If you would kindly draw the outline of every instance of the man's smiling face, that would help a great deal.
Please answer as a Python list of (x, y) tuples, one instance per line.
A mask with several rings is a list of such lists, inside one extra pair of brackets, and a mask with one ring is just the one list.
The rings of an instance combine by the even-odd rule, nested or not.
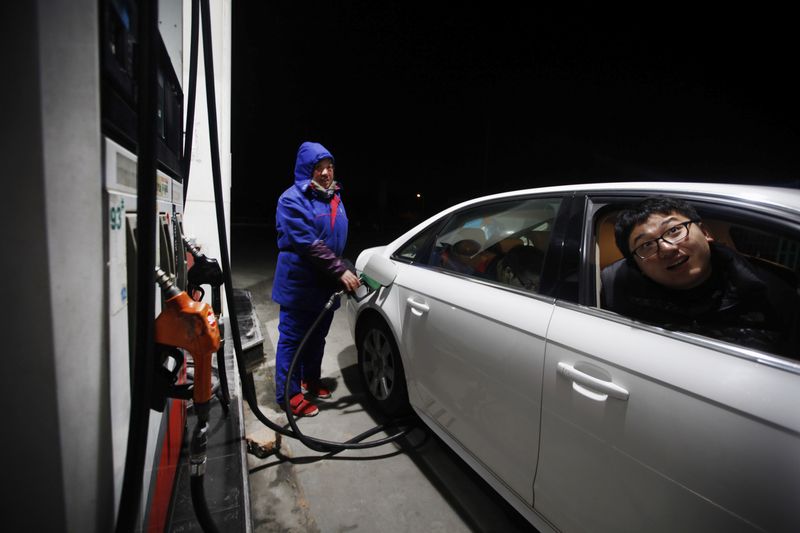
[(674, 212), (667, 215), (654, 213), (643, 223), (635, 226), (629, 237), (630, 250), (634, 250), (647, 241), (657, 240), (657, 253), (645, 259), (634, 255), (636, 263), (644, 274), (655, 282), (672, 289), (692, 289), (705, 281), (711, 276), (710, 248), (709, 243), (714, 239), (699, 225), (695, 223), (688, 224), (688, 236), (673, 245), (659, 238), (669, 230), (690, 220), (685, 216)]

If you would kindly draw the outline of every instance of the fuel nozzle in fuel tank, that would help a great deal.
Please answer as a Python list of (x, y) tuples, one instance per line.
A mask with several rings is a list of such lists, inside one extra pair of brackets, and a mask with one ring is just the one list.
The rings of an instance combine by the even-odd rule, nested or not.
[(383, 287), (388, 287), (393, 283), (397, 273), (397, 268), (391, 260), (378, 254), (373, 254), (368, 260), (362, 271), (358, 274), (359, 278), (362, 283), (356, 292), (351, 295), (356, 301), (360, 301), (374, 292), (378, 291)]
[[(365, 274), (362, 273), (357, 275), (361, 283), (354, 291), (347, 293), (349, 297), (358, 302), (359, 302), (370, 295), (382, 287), (376, 281)], [(345, 291), (341, 291), (342, 294)]]
[(381, 284), (366, 274), (362, 272), (359, 276), (362, 282), (368, 286), (372, 290), (377, 290), (381, 288)]
[(219, 347), (220, 343), (219, 329), (214, 311), (209, 304), (192, 300), (187, 293), (178, 289), (170, 277), (161, 268), (156, 268), (156, 280), (163, 291), (164, 299), (164, 307), (155, 322), (155, 343), (184, 349), (192, 355), (195, 369), (192, 396), (196, 409), (207, 412), (209, 402), (212, 396), (212, 357)]

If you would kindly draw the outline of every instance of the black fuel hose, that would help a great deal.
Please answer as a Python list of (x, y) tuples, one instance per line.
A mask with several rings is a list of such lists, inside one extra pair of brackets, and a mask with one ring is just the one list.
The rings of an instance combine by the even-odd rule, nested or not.
[(190, 478), (190, 488), (192, 501), (197, 519), (203, 531), (207, 533), (215, 533), (219, 531), (210, 514), (206, 501), (204, 491), (203, 475), (192, 475)]
[[(283, 407), (286, 412), (287, 418), (296, 438), (311, 449), (322, 452), (333, 452), (348, 449), (362, 449), (376, 447), (393, 442), (410, 433), (411, 425), (390, 436), (377, 440), (365, 442), (358, 442), (363, 439), (356, 440), (345, 443), (330, 441), (304, 435), (299, 428), (290, 404), (290, 387), (291, 377), (298, 362), (303, 349), (312, 334), (317, 328), (323, 318), (331, 309), (335, 301), (342, 295), (344, 291), (338, 291), (331, 296), (312, 325), (307, 331), (297, 348), (290, 363), (284, 387), (284, 402)], [(369, 430), (371, 434), (378, 431)]]
[(185, 133), (185, 141), (182, 164), (183, 178), (183, 204), (185, 207), (188, 191), (189, 179), (191, 163), (191, 156), (193, 141), (194, 121), (196, 101), (197, 69), (199, 41), (198, 37), (200, 12), (199, 11), (199, 0), (192, 0), (191, 13), (189, 78), (189, 84), (187, 98), (187, 111)]
[[(227, 416), (229, 410), (230, 398), (225, 358), (224, 354), (225, 350), (223, 342), (218, 350), (216, 355), (219, 383), (221, 394), (221, 400), (224, 413)], [(220, 290), (219, 286), (212, 287), (212, 298), (213, 308), (217, 316), (221, 316), (222, 312)]]
[[(204, 492), (204, 477), (207, 458), (206, 454), (208, 403), (195, 406), (197, 417), (197, 425), (194, 432), (192, 442), (190, 485), (191, 498), (196, 517), (204, 533), (217, 533), (218, 529), (210, 514)], [(192, 0), (191, 17), (190, 65), (189, 88), (185, 144), (183, 158), (184, 183), (183, 196), (184, 206), (187, 198), (194, 126), (194, 117), (196, 96), (197, 68), (200, 20), (205, 18), (202, 25), (204, 29), (208, 27), (208, 40), (204, 41), (205, 57), (209, 54), (211, 49), (210, 32), (210, 10), (206, 0), (202, 14), (199, 0)], [(207, 70), (205, 75), (211, 77), (211, 85), (213, 89), (213, 69), (210, 74)], [(223, 401), (223, 406), (227, 414), (227, 403)], [(216, 116), (212, 118), (216, 126)], [(213, 138), (216, 142), (216, 129)], [(221, 367), (224, 372), (224, 359)], [(219, 163), (217, 150), (217, 168)], [(214, 102), (213, 110), (217, 109)], [(212, 104), (209, 100), (210, 110)], [(212, 148), (212, 160), (214, 152)]]
[[(201, 11), (200, 17), (203, 43), (207, 104), (209, 123), (209, 130), (213, 188), (215, 199), (215, 210), (220, 250), (220, 257), (226, 301), (228, 305), (230, 326), (237, 366), (242, 382), (242, 392), (252, 411), (261, 422), (277, 433), (294, 438), (294, 433), (269, 420), (259, 408), (252, 376), (249, 376), (244, 363), (238, 321), (236, 317), (226, 230), (219, 150), (218, 128), (214, 80), (213, 51), (210, 21), (210, 9), (208, 0), (199, 0)], [(192, 46), (198, 46), (193, 40)]]
[(137, 286), (135, 294), (136, 310), (136, 342), (131, 384), (131, 403), (126, 456), (116, 529), (119, 533), (126, 533), (136, 529), (144, 475), (150, 407), (150, 397), (154, 379), (155, 294), (153, 288), (153, 273), (155, 269), (156, 229), (156, 199), (157, 77), (156, 40), (158, 33), (158, 21), (157, 4), (156, 0), (144, 0), (138, 3), (139, 20), (137, 34), (139, 46), (136, 77), (138, 82), (137, 97), (137, 225), (138, 250), (136, 265)]
[(204, 493), (204, 477), (207, 461), (208, 422), (209, 402), (194, 405), (197, 421), (193, 434), (190, 449), (190, 490), (193, 505), (198, 522), (205, 533), (217, 533), (218, 529), (211, 516)]

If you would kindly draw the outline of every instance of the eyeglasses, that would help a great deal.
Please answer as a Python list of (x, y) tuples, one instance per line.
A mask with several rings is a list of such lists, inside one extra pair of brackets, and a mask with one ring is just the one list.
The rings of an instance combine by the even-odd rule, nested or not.
[(636, 247), (632, 252), (641, 259), (647, 259), (657, 254), (659, 248), (658, 244), (660, 240), (670, 244), (677, 244), (685, 239), (689, 234), (689, 225), (698, 222), (697, 220), (690, 220), (676, 225), (669, 228), (656, 239), (649, 240)]

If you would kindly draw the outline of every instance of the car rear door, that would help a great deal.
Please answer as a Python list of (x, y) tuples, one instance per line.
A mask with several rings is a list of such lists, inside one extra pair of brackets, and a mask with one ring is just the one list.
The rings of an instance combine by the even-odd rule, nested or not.
[[(543, 387), (540, 457), (534, 488), (534, 508), (561, 529), (571, 531), (800, 531), (800, 392), (800, 366), (796, 362), (695, 335), (661, 330), (594, 307), (586, 301), (557, 301), (548, 332)], [(573, 252), (590, 251), (589, 239), (575, 239), (584, 243)], [(580, 281), (591, 285), (593, 277), (584, 272)], [(584, 296), (595, 291), (581, 290)]]
[[(425, 267), (408, 267), (401, 269), (393, 286), (399, 290), (400, 303), (404, 306), (401, 343), (405, 350), (413, 388), (419, 399), (423, 415), (443, 433), (454, 440), (473, 458), (494, 473), (497, 479), (528, 505), (532, 505), (532, 487), (538, 453), (542, 372), (544, 363), (545, 335), (553, 308), (553, 299), (535, 292), (506, 284), (474, 272), (470, 274), (442, 267), (453, 261), (452, 256)], [(511, 236), (532, 249), (534, 236)], [(561, 200), (541, 200), (541, 205), (550, 209)], [(474, 229), (470, 216), (457, 229)], [(524, 205), (530, 215), (538, 205), (536, 201)], [(472, 265), (484, 264), (477, 255), (473, 255)], [(541, 225), (552, 230), (553, 221)], [(553, 253), (557, 253), (558, 245), (552, 245)], [(458, 232), (444, 230), (449, 236)]]
[(416, 276), (414, 289), (401, 285), (402, 280), (396, 280), (405, 309), (402, 343), (406, 348), (424, 415), (455, 440), (471, 455), (491, 471), (529, 505), (532, 501), (532, 487), (537, 455), (541, 389), (546, 327), (553, 308), (552, 302), (501, 290), (477, 282), (432, 271), (426, 271)]

